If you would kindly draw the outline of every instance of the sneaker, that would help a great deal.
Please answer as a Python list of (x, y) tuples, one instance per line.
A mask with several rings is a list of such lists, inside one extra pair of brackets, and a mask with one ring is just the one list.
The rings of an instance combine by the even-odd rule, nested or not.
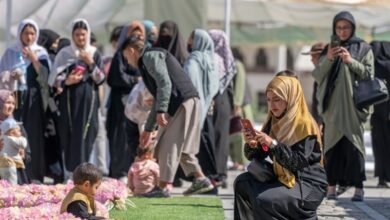
[(205, 179), (194, 179), (194, 180), (191, 186), (186, 190), (182, 193), (186, 196), (203, 193), (210, 191), (214, 188), (214, 187), (208, 178), (203, 178)]
[(142, 194), (142, 197), (151, 198), (166, 198), (171, 197), (170, 192), (168, 189), (163, 189), (159, 187), (156, 186), (152, 191)]

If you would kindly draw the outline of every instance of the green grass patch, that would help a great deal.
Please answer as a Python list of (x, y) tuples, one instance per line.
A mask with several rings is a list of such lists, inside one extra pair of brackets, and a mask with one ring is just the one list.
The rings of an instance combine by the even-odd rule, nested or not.
[(223, 220), (224, 216), (222, 204), (220, 198), (186, 197), (174, 197), (172, 198), (155, 198), (151, 199), (143, 198), (129, 198), (136, 204), (136, 208), (129, 207), (124, 211), (116, 210), (114, 209), (110, 211), (110, 219), (114, 219), (119, 220), (123, 219), (150, 220), (159, 220), (163, 219), (176, 220), (192, 220), (202, 219)]

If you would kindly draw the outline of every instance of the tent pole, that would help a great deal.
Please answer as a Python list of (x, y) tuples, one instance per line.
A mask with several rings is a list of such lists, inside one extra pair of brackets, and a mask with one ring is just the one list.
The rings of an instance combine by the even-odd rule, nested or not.
[(225, 31), (227, 38), (228, 42), (230, 42), (230, 22), (231, 18), (230, 20), (231, 14), (231, 0), (225, 0)]
[(12, 10), (12, 0), (7, 0), (6, 11), (5, 16), (6, 14), (6, 20), (5, 18), (6, 24), (5, 32), (6, 38), (6, 47), (8, 47), (10, 46), (11, 38), (11, 28)]

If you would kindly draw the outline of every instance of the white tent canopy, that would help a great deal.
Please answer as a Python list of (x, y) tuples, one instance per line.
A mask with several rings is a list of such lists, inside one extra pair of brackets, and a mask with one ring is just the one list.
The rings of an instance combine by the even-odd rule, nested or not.
[[(55, 30), (63, 36), (69, 36), (71, 22), (76, 18), (84, 18), (88, 20), (94, 32), (106, 39), (110, 30), (116, 25), (127, 24), (133, 20), (146, 18), (151, 19), (159, 23), (167, 19), (177, 21), (185, 36), (188, 36), (189, 32), (195, 28), (223, 28), (225, 15), (224, 14), (225, 0), (0, 0), (0, 8), (5, 13), (0, 13), (3, 17), (0, 21), (0, 40), (5, 41), (6, 25), (6, 14), (7, 2), (12, 2), (11, 21), (11, 34), (15, 35), (18, 23), (25, 18), (30, 18), (36, 21), (41, 28), (49, 28)], [(321, 40), (328, 39), (333, 15), (342, 10), (349, 10), (355, 17), (360, 30), (366, 38), (375, 32), (389, 33), (390, 18), (388, 14), (390, 10), (390, 1), (380, 0), (231, 0), (232, 43), (269, 43), (286, 43), (300, 41)]]

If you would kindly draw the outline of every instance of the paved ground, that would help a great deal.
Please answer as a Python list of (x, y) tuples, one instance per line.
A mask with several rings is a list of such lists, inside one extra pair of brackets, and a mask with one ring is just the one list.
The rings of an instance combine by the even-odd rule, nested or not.
[[(350, 201), (354, 189), (352, 188), (339, 197), (338, 201), (324, 200), (318, 210), (318, 214), (319, 220), (350, 220), (354, 219), (359, 220), (375, 220), (390, 219), (390, 189), (379, 189), (375, 187), (377, 183), (377, 179), (373, 177), (372, 172), (366, 174), (368, 179), (365, 183), (365, 202), (354, 202)], [(225, 219), (229, 220), (233, 219), (233, 203), (234, 195), (232, 185), (235, 178), (240, 172), (234, 171), (229, 171), (228, 188), (226, 189), (220, 189), (219, 194), (223, 204), (225, 215)], [(183, 190), (191, 184), (186, 182), (182, 188), (174, 188), (174, 194), (179, 195)]]

